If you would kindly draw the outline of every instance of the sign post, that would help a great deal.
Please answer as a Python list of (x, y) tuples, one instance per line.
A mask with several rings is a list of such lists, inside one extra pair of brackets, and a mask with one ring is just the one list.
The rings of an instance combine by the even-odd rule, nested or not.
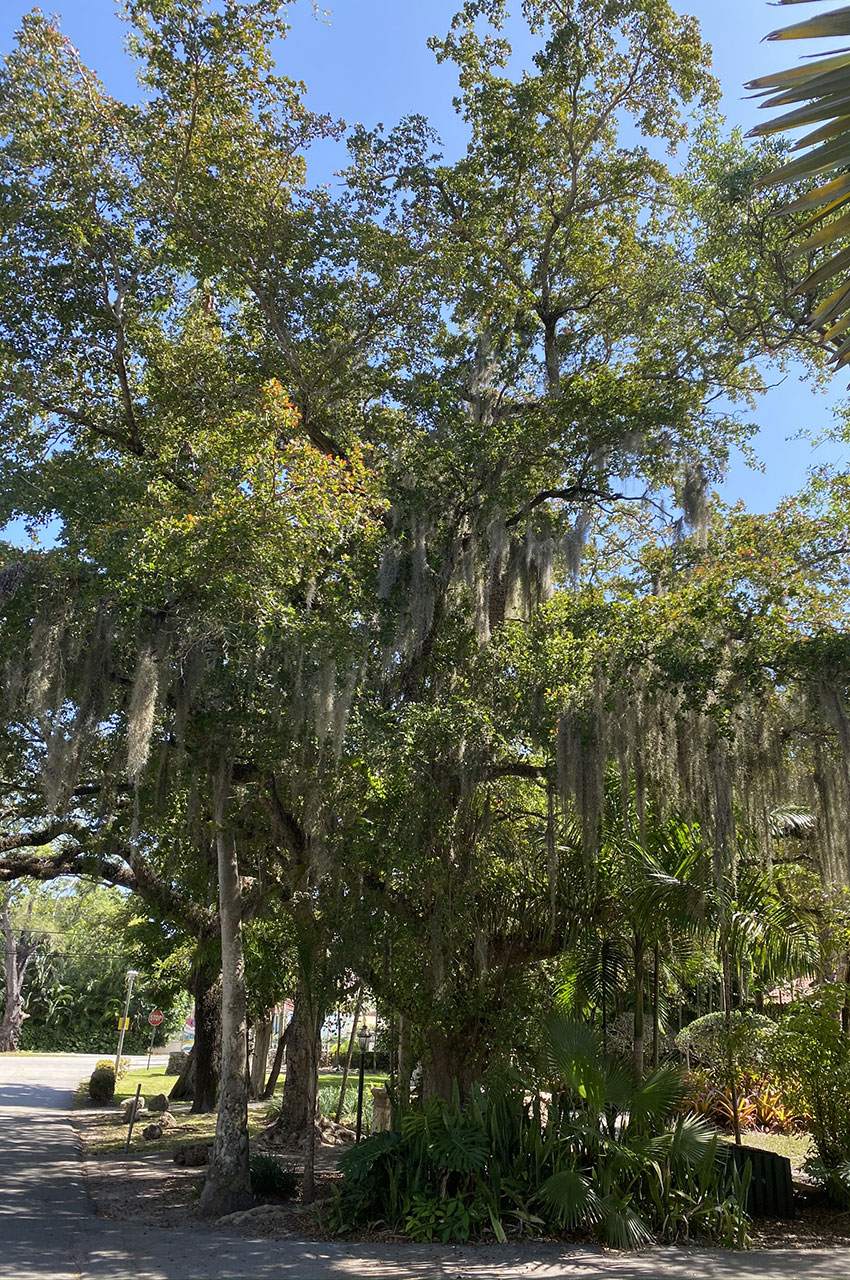
[(149, 1070), (151, 1061), (152, 1051), (156, 1030), (161, 1024), (164, 1018), (164, 1014), (159, 1009), (153, 1009), (148, 1016), (148, 1021), (152, 1029), (147, 1066)]
[(130, 1024), (129, 1016), (129, 1007), (134, 979), (139, 976), (139, 972), (131, 969), (126, 973), (127, 987), (123, 1015), (119, 1020), (119, 1035), (115, 1063), (115, 1078), (118, 1079), (120, 1072), (120, 1062), (123, 1046), (125, 1033)]

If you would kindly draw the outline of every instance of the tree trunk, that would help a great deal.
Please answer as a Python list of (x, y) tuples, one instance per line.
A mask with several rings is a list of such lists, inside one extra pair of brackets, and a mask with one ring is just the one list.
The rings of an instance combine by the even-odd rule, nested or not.
[(268, 1055), (271, 1042), (273, 1023), (273, 1011), (266, 1011), (264, 1018), (256, 1023), (254, 1029), (253, 1055), (250, 1072), (250, 1095), (252, 1099), (257, 1099), (262, 1096), (265, 1083)]
[(17, 1052), (25, 1014), (23, 1008), (23, 983), (26, 972), (35, 950), (35, 943), (25, 930), (17, 940), (11, 923), (8, 902), (4, 902), (0, 915), (5, 943), (5, 969), (6, 991), (3, 1017), (0, 1026), (0, 1052)]
[(653, 995), (652, 1061), (653, 1070), (657, 1069), (659, 1053), (659, 1026), (660, 1022), (659, 999), (660, 964), (659, 951), (659, 943), (656, 942), (654, 948)]
[(410, 1107), (411, 1079), (414, 1067), (410, 1031), (410, 1021), (406, 1015), (399, 1013), (398, 1083), (398, 1102), (402, 1113)]
[(280, 1112), (268, 1136), (275, 1144), (287, 1147), (299, 1146), (306, 1140), (313, 1129), (315, 1118), (315, 1085), (311, 1089), (310, 1076), (318, 1071), (319, 1050), (317, 1049), (322, 1019), (309, 995), (303, 978), (299, 977), (286, 1042), (286, 1073)]
[(726, 1037), (726, 1055), (727, 1079), (731, 1097), (733, 1126), (736, 1145), (742, 1145), (739, 1111), (739, 1102), (736, 1073), (732, 1053), (731, 1030), (731, 967), (728, 951), (723, 946), (722, 961), (722, 996)]
[(184, 1065), (169, 1094), (169, 1099), (175, 1101), (190, 1100), (194, 1098), (195, 1090), (195, 1045), (193, 1044), (186, 1056)]
[(204, 959), (197, 963), (193, 981), (194, 993), (195, 1041), (183, 1071), (173, 1086), (169, 1096), (174, 1100), (192, 1099), (193, 1103), (191, 1110), (193, 1114), (209, 1113), (216, 1109), (219, 1086), (219, 1066), (221, 1050), (221, 976), (218, 964)]
[(285, 1050), (289, 1035), (290, 1023), (284, 1029), (279, 1037), (269, 1077), (261, 1096), (264, 1101), (272, 1097), (280, 1074)]
[(222, 950), (222, 1046), (220, 1091), (216, 1132), (206, 1181), (198, 1205), (205, 1216), (219, 1217), (246, 1207), (251, 1201), (247, 1116), (248, 1084), (246, 1065), (246, 1008), (241, 891), (235, 842), (224, 829), (224, 786), (219, 778), (216, 790), (216, 834)]
[(356, 1036), (357, 1026), (362, 1005), (363, 989), (362, 983), (358, 990), (355, 1005), (351, 1033), (348, 1044), (343, 1070), (338, 1102), (334, 1118), (336, 1123), (341, 1123), (344, 1107), (348, 1079)]
[(323, 1015), (318, 1013), (315, 997), (311, 992), (311, 1015), (314, 1020), (315, 1033), (310, 1041), (311, 1059), (307, 1066), (306, 1087), (307, 1114), (314, 1118), (314, 1123), (308, 1123), (304, 1147), (304, 1169), (301, 1192), (302, 1204), (307, 1205), (313, 1202), (315, 1191), (314, 1175), (315, 1167), (315, 1152), (316, 1130), (315, 1119), (318, 1110), (318, 1077), (321, 1054), (321, 1030)]
[(191, 1110), (193, 1114), (207, 1113), (215, 1110), (218, 1100), (222, 1043), (222, 978), (217, 965), (200, 965), (196, 979), (195, 1018), (195, 1065), (193, 1103)]
[(644, 1068), (644, 989), (645, 979), (644, 956), (644, 939), (635, 934), (633, 942), (634, 976), (634, 990), (633, 1053), (635, 1069), (639, 1078), (643, 1078)]
[(601, 1025), (603, 1051), (607, 1053), (607, 962), (608, 946), (607, 939), (603, 939), (601, 946), (601, 959), (600, 963), (601, 975), (601, 1011), (602, 1027)]
[(423, 1051), (422, 1098), (424, 1102), (435, 1096), (450, 1101), (456, 1084), (462, 1100), (467, 1098), (480, 1067), (479, 1036), (471, 1024), (465, 1031), (450, 1035), (437, 1028), (424, 1028), (422, 1037)]

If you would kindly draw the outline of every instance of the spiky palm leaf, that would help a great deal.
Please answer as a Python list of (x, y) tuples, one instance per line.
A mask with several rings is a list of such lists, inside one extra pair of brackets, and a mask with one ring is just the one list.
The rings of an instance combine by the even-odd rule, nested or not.
[(596, 1225), (602, 1216), (599, 1198), (589, 1179), (577, 1169), (570, 1168), (561, 1170), (548, 1178), (540, 1187), (540, 1194), (542, 1198), (552, 1204), (561, 1212), (565, 1226), (570, 1230), (583, 1222), (589, 1225)]
[[(843, 49), (832, 55), (750, 81), (746, 87), (765, 99), (761, 108), (792, 108), (750, 131), (750, 136), (763, 136), (811, 125), (816, 126), (796, 143), (793, 149), (803, 153), (767, 177), (766, 184), (830, 177), (782, 210), (786, 213), (804, 212), (809, 214), (798, 230), (805, 238), (794, 248), (793, 257), (824, 251), (829, 255), (796, 286), (796, 294), (810, 294), (837, 276), (840, 282), (816, 307), (809, 318), (809, 331), (821, 331), (825, 341), (835, 347), (837, 367), (850, 363), (850, 251), (844, 239), (850, 230), (850, 131), (850, 49)], [(850, 5), (770, 32), (768, 40), (850, 36)], [(796, 4), (802, 0), (778, 0), (783, 4)]]

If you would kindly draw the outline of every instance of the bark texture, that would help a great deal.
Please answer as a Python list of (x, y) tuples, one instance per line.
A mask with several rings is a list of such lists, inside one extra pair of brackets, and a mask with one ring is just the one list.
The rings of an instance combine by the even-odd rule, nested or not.
[(184, 1068), (169, 1095), (172, 1100), (193, 1100), (191, 1111), (195, 1114), (208, 1113), (216, 1109), (218, 1097), (221, 1048), (221, 975), (217, 964), (202, 962), (197, 966), (193, 982), (194, 993), (195, 1041)]
[(321, 1013), (311, 1000), (302, 979), (296, 991), (292, 1017), (287, 1029), (286, 1052), (286, 1073), (280, 1113), (271, 1132), (274, 1143), (284, 1145), (301, 1145), (312, 1131), (315, 1114), (316, 1088), (310, 1086), (311, 1075), (317, 1075), (320, 1050)]
[(0, 913), (5, 947), (5, 974), (6, 994), (2, 1022), (0, 1026), (0, 1052), (17, 1052), (25, 1015), (23, 1007), (23, 985), (25, 974), (35, 950), (35, 941), (25, 929), (17, 938), (12, 926), (8, 903), (4, 902)]
[(483, 1063), (480, 1023), (472, 1019), (460, 1033), (448, 1034), (441, 1028), (425, 1027), (422, 1032), (422, 1098), (424, 1102), (433, 1096), (450, 1100), (456, 1084), (462, 1100), (467, 1098), (474, 1080), (479, 1076)]
[(262, 1020), (258, 1020), (254, 1025), (253, 1050), (250, 1072), (250, 1095), (252, 1099), (259, 1099), (263, 1095), (269, 1051), (271, 1043), (273, 1024), (273, 1011), (268, 1010)]
[(216, 808), (217, 848), (222, 949), (222, 1035), (221, 1080), (216, 1131), (207, 1178), (200, 1200), (200, 1211), (207, 1216), (217, 1217), (240, 1210), (251, 1203), (247, 1116), (248, 1082), (246, 1064), (247, 1034), (241, 891), (235, 842), (223, 829), (223, 805), (219, 799)]

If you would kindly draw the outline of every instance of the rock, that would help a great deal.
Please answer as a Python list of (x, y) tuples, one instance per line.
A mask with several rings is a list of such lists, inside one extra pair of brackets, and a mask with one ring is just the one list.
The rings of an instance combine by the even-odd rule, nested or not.
[(164, 1131), (175, 1129), (177, 1123), (173, 1115), (168, 1112), (160, 1114), (156, 1122)]
[(148, 1104), (149, 1111), (167, 1113), (170, 1109), (168, 1097), (164, 1094), (160, 1094), (153, 1097)]
[(122, 1121), (128, 1124), (133, 1117), (134, 1107), (137, 1106), (136, 1119), (139, 1113), (145, 1109), (146, 1103), (144, 1097), (140, 1095), (138, 1099), (134, 1098), (127, 1098), (122, 1105)]
[(291, 1230), (292, 1208), (267, 1205), (262, 1205), (250, 1209), (230, 1214), (218, 1219), (216, 1225), (238, 1230), (246, 1230), (260, 1234), (274, 1234), (278, 1231), (289, 1236)]
[(379, 1086), (371, 1089), (373, 1100), (373, 1109), (370, 1132), (374, 1134), (380, 1132), (388, 1131), (391, 1127), (392, 1122), (390, 1098), (386, 1086)]
[(173, 1160), (176, 1165), (193, 1167), (204, 1165), (208, 1163), (211, 1144), (203, 1143), (185, 1143), (175, 1149), (173, 1155)]
[(160, 1139), (163, 1135), (163, 1129), (161, 1125), (155, 1123), (151, 1123), (144, 1128), (142, 1132), (142, 1137), (146, 1140), (151, 1141)]
[(315, 1127), (315, 1136), (317, 1141), (324, 1145), (338, 1145), (355, 1141), (356, 1135), (355, 1131), (334, 1121), (327, 1117), (320, 1115), (317, 1120)]

